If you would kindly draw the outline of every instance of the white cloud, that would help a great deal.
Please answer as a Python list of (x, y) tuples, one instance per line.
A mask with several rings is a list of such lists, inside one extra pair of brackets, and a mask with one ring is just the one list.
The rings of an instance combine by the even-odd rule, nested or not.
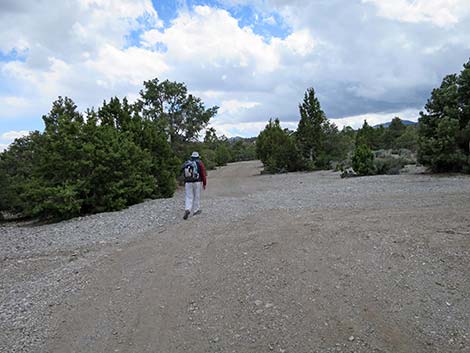
[(444, 27), (458, 23), (460, 19), (470, 14), (470, 2), (467, 0), (361, 0), (365, 3), (372, 3), (377, 7), (379, 16), (400, 21), (414, 23), (425, 22), (429, 22), (440, 27)]
[(29, 134), (29, 131), (9, 131), (0, 135), (0, 152), (1, 152), (7, 148), (16, 138), (19, 138), (25, 136)]
[(224, 92), (223, 91), (207, 90), (205, 91), (193, 91), (194, 95), (195, 95), (202, 98), (203, 99), (219, 99), (223, 97), (224, 96)]
[(108, 13), (113, 16), (117, 17), (126, 18), (134, 18), (138, 17), (144, 13), (147, 13), (153, 16), (156, 16), (156, 12), (152, 5), (152, 3), (148, 1), (136, 0), (121, 0), (117, 1), (113, 0), (79, 0), (79, 4), (86, 10), (96, 11), (97, 10), (103, 13)]
[[(215, 128), (219, 135), (224, 135), (227, 137), (236, 137), (234, 136), (250, 137), (256, 136), (267, 126), (267, 121), (255, 122), (233, 123), (218, 123), (215, 119), (211, 126)], [(281, 128), (287, 128), (291, 130), (296, 130), (298, 123), (296, 122), (281, 122)]]
[(141, 48), (133, 47), (125, 49), (119, 49), (110, 45), (105, 45), (100, 50), (96, 58), (86, 60), (85, 66), (95, 72), (100, 79), (99, 85), (113, 88), (118, 83), (127, 83), (136, 86), (140, 85), (145, 80), (161, 75), (168, 70), (168, 66), (165, 62), (162, 54)]
[[(24, 13), (17, 14), (17, 21), (8, 29), (0, 24), (1, 33), (13, 33), (25, 43), (26, 60), (14, 60), (2, 65), (0, 74), (21, 87), (28, 87), (25, 97), (37, 107), (39, 116), (48, 110), (52, 101), (59, 95), (72, 97), (81, 109), (97, 105), (110, 96), (119, 96), (140, 90), (142, 81), (156, 77), (186, 82), (189, 88), (201, 92), (207, 92), (207, 96), (213, 104), (221, 105), (221, 113), (235, 113), (234, 101), (249, 102), (235, 108), (246, 110), (255, 106), (250, 98), (234, 96), (234, 91), (243, 92), (247, 96), (260, 91), (265, 92), (276, 87), (277, 83), (273, 82), (275, 72), (289, 67), (296, 68), (296, 58), (306, 58), (315, 48), (314, 41), (309, 32), (305, 30), (295, 32), (284, 39), (275, 38), (269, 43), (249, 27), (240, 27), (239, 22), (226, 11), (206, 6), (196, 6), (193, 11), (181, 11), (168, 28), (160, 29), (161, 22), (149, 1), (78, 0), (70, 3), (58, 2), (49, 15), (41, 8), (33, 6)], [(141, 37), (144, 47), (126, 46), (126, 36), (146, 17), (150, 18)], [(28, 114), (29, 109), (17, 109), (17, 114)], [(18, 45), (12, 44), (6, 50), (19, 49)]]
[(273, 41), (282, 51), (283, 48), (292, 54), (296, 54), (302, 57), (312, 53), (316, 45), (314, 40), (310, 33), (307, 29), (301, 29), (289, 35), (286, 39), (283, 40), (275, 38)]
[(260, 105), (260, 103), (258, 102), (241, 101), (233, 99), (232, 100), (228, 100), (222, 101), (219, 111), (220, 114), (224, 114), (226, 113), (230, 114), (234, 114), (244, 109), (250, 109)]
[(0, 122), (5, 118), (11, 118), (21, 116), (21, 114), (27, 111), (30, 112), (35, 109), (34, 102), (23, 97), (19, 96), (0, 96), (0, 108), (1, 106), (0, 115)]
[[(34, 86), (37, 90), (41, 90), (41, 94), (49, 96), (53, 96), (60, 92), (60, 81), (69, 74), (71, 70), (71, 66), (64, 61), (53, 57), (47, 58), (48, 64), (47, 69), (42, 69), (40, 70), (32, 67), (25, 62), (17, 61), (13, 61), (6, 64), (2, 67), (2, 72), (12, 78), (21, 81), (25, 84)], [(26, 97), (21, 99), (26, 100)]]
[(417, 121), (419, 117), (419, 109), (407, 109), (397, 112), (392, 112), (374, 113), (364, 114), (336, 119), (329, 120), (334, 123), (341, 129), (345, 126), (350, 126), (355, 129), (360, 128), (363, 124), (364, 120), (367, 120), (368, 124), (372, 126), (388, 122), (390, 122), (393, 118), (398, 117), (403, 120)]
[(262, 36), (257, 35), (248, 27), (240, 27), (237, 20), (230, 15), (227, 11), (206, 6), (196, 6), (193, 12), (183, 12), (172, 22), (172, 26), (162, 31), (153, 29), (142, 34), (142, 44), (148, 47), (152, 47), (160, 43), (165, 45), (167, 49), (167, 58), (176, 63), (192, 62), (199, 63), (199, 68), (204, 70), (207, 66), (217, 68), (223, 67), (230, 68), (239, 67), (244, 68), (249, 67), (261, 72), (271, 72), (279, 66), (279, 59), (274, 50), (269, 44), (265, 43)]
[(19, 138), (25, 136), (29, 134), (29, 131), (22, 130), (24, 131), (10, 131), (2, 134), (0, 138), (1, 140), (6, 141), (12, 141), (17, 138)]
[(131, 46), (128, 41), (132, 31), (151, 27), (160, 28), (162, 24), (150, 0), (100, 0), (50, 1), (46, 7), (40, 2), (28, 2), (24, 0), (18, 0), (13, 7), (0, 8), (0, 31), (2, 38), (0, 50), (7, 54), (13, 50), (20, 53), (25, 59), (11, 60), (0, 64), (0, 80), (8, 81), (10, 88), (16, 86), (18, 99), (29, 104), (16, 105), (15, 109), (1, 109), (0, 118), (16, 116), (31, 116), (31, 106), (35, 106), (35, 116), (40, 116), (48, 110), (52, 101), (59, 95), (66, 95), (74, 99), (81, 109), (100, 104), (103, 100), (115, 95), (119, 96), (132, 91), (137, 92), (143, 80), (152, 78), (163, 73), (168, 67), (159, 53)]
[[(337, 119), (329, 119), (341, 130), (344, 126), (349, 126), (355, 129), (358, 129), (362, 127), (364, 120), (367, 120), (368, 124), (372, 126), (388, 122), (390, 122), (393, 118), (398, 117), (403, 120), (407, 120), (416, 122), (419, 117), (419, 110), (415, 109), (405, 109), (405, 110), (394, 112), (372, 113), (346, 117)], [(227, 123), (216, 118), (211, 124), (219, 133), (229, 137), (239, 136), (246, 137), (256, 136), (265, 128), (267, 121), (242, 122), (236, 123)], [(281, 121), (282, 128), (287, 128), (291, 130), (296, 130), (298, 125), (298, 121)]]
[(28, 100), (22, 97), (10, 96), (0, 96), (0, 106), (2, 106), (2, 109), (20, 109), (29, 106)]
[(150, 0), (86, 0), (66, 1), (56, 0), (48, 1), (47, 6), (42, 2), (32, 2), (25, 0), (18, 0), (16, 9), (12, 11), (3, 10), (0, 3), (0, 31), (2, 38), (0, 50), (7, 53), (12, 50), (28, 51), (28, 55), (36, 60), (35, 54), (48, 53), (48, 56), (59, 56), (74, 61), (77, 55), (84, 51), (95, 52), (102, 44), (111, 44), (117, 46), (123, 45), (126, 40), (125, 36), (132, 30), (140, 26), (138, 19), (143, 17), (149, 25), (155, 25), (159, 20)]

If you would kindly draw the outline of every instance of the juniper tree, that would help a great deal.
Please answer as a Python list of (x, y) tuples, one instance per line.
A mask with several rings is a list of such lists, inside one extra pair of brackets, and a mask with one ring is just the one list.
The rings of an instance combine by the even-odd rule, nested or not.
[(419, 141), (418, 158), (420, 162), (437, 172), (452, 171), (465, 171), (470, 172), (470, 155), (469, 151), (470, 143), (470, 60), (468, 61), (459, 75), (455, 74), (449, 75), (444, 78), (439, 88), (434, 89), (425, 107), (427, 113), (421, 112), (419, 122)]

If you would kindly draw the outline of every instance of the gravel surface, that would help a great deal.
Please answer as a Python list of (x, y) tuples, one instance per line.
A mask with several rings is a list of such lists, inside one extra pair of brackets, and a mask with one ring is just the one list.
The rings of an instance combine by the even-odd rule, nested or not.
[(90, 216), (50, 225), (6, 224), (0, 226), (0, 352), (185, 352), (470, 352), (470, 285), (468, 275), (468, 260), (470, 252), (470, 178), (463, 176), (398, 175), (342, 179), (334, 172), (296, 173), (272, 176), (259, 174), (261, 166), (256, 162), (243, 162), (210, 173), (208, 190), (203, 194), (203, 214), (182, 221), (183, 194), (178, 191), (173, 199), (148, 201), (121, 211)]
[(0, 225), (0, 262), (1, 266), (0, 301), (0, 352), (36, 352), (46, 339), (49, 332), (47, 317), (54, 305), (60, 305), (64, 298), (86, 285), (78, 276), (84, 270), (92, 268), (97, 260), (108, 255), (111, 246), (116, 246), (136, 240), (150, 230), (164, 232), (165, 226), (172, 225), (180, 221), (179, 213), (183, 195), (179, 190), (173, 199), (151, 200), (119, 212), (103, 213), (74, 219), (54, 224), (36, 226), (32, 223), (7, 223)]

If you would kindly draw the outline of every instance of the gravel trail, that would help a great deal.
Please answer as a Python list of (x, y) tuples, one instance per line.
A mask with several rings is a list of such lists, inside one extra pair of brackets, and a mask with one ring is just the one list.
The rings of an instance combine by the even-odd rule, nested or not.
[(468, 275), (470, 248), (470, 177), (460, 176), (401, 175), (340, 179), (338, 173), (326, 172), (260, 175), (260, 162), (245, 162), (230, 165), (210, 173), (207, 191), (203, 193), (203, 214), (182, 221), (183, 194), (178, 191), (173, 199), (147, 201), (122, 211), (84, 217), (52, 225), (5, 224), (0, 227), (0, 352), (345, 352), (470, 352), (470, 279)]

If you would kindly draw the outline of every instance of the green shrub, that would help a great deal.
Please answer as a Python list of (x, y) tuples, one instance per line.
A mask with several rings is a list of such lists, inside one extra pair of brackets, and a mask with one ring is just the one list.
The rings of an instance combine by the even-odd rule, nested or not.
[(203, 162), (207, 170), (212, 170), (216, 168), (216, 152), (210, 149), (205, 149), (201, 151), (201, 159)]
[(217, 146), (215, 150), (215, 162), (217, 166), (225, 166), (231, 159), (230, 151), (226, 145), (222, 143)]
[(359, 175), (371, 175), (375, 174), (374, 157), (373, 153), (367, 145), (363, 144), (357, 146), (354, 154), (352, 158), (352, 166), (355, 172)]
[(280, 123), (277, 118), (274, 122), (270, 120), (267, 126), (258, 136), (256, 144), (257, 156), (263, 163), (266, 171), (270, 173), (274, 173), (291, 172), (305, 169), (305, 165), (297, 148), (294, 137), (280, 127)]
[(395, 147), (399, 148), (400, 149), (405, 149), (410, 150), (414, 152), (416, 152), (418, 148), (418, 130), (416, 126), (407, 126), (406, 129), (403, 134), (396, 139), (395, 143)]
[(231, 157), (232, 162), (242, 161), (255, 160), (256, 158), (256, 149), (255, 138), (244, 138), (237, 140), (229, 145)]
[[(136, 115), (132, 124), (128, 124), (128, 130), (116, 127), (115, 120), (108, 118), (99, 120), (95, 113), (89, 111), (85, 121), (71, 100), (59, 98), (53, 105), (51, 112), (43, 118), (46, 125), (44, 133), (35, 132), (26, 137), (16, 140), (7, 150), (0, 154), (0, 182), (8, 185), (1, 192), (2, 199), (0, 211), (7, 211), (27, 217), (37, 217), (42, 219), (59, 220), (91, 213), (117, 210), (142, 201), (147, 198), (168, 197), (173, 195), (176, 186), (175, 177), (177, 161), (168, 144), (164, 133), (158, 129), (158, 125)], [(123, 112), (119, 110), (118, 100), (113, 100), (114, 118)]]

